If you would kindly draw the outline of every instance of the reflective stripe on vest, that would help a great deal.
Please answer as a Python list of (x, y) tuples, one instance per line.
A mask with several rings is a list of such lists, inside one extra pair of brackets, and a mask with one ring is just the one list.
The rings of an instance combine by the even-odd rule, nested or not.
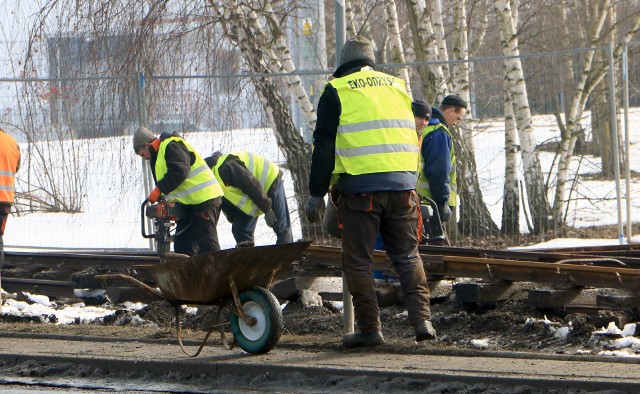
[[(457, 206), (457, 185), (456, 162), (456, 158), (454, 148), (452, 143), (450, 150), (451, 169), (449, 173), (449, 206)], [(417, 192), (424, 197), (433, 198), (430, 188), (429, 183), (424, 174), (424, 159), (420, 154), (419, 174), (417, 184)], [(440, 123), (439, 124), (429, 125), (424, 128), (422, 134), (422, 141), (425, 141), (426, 136), (440, 127), (444, 129), (449, 135), (452, 140), (453, 138), (447, 127), (444, 124)]]
[(407, 93), (403, 80), (387, 74), (368, 69), (363, 70), (328, 82), (337, 90), (342, 110), (340, 116), (336, 139), (334, 176), (343, 173), (354, 175), (388, 172), (405, 171), (415, 172), (419, 161), (419, 146), (415, 128), (415, 122), (411, 109), (411, 98)]
[(188, 177), (174, 190), (166, 196), (167, 200), (175, 200), (186, 205), (195, 205), (223, 195), (222, 189), (212, 172), (200, 155), (182, 138), (173, 136), (166, 139), (161, 142), (155, 167), (156, 176), (159, 181), (165, 176), (168, 170), (165, 157), (166, 149), (167, 145), (173, 141), (181, 141), (195, 156), (195, 161), (191, 167)]
[(7, 202), (13, 204), (15, 197), (15, 177), (20, 157), (20, 154), (18, 145), (14, 138), (2, 131), (0, 131), (0, 202)]
[[(230, 154), (236, 156), (241, 160), (252, 175), (257, 178), (263, 190), (267, 193), (269, 189), (278, 176), (280, 171), (279, 167), (264, 157), (247, 152), (234, 152)], [(223, 189), (225, 198), (247, 215), (257, 217), (263, 213), (246, 194), (243, 193), (241, 189), (233, 186), (227, 186), (221, 178), (219, 173), (219, 169), (222, 164), (228, 158), (229, 153), (218, 158), (217, 162), (213, 169), (215, 175)]]

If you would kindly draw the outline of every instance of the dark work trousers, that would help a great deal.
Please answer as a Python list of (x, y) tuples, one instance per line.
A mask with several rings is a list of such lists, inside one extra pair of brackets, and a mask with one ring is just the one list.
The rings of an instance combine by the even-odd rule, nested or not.
[(277, 178), (271, 186), (267, 194), (272, 199), (272, 209), (276, 215), (277, 221), (273, 228), (273, 230), (277, 236), (276, 244), (293, 243), (293, 238), (288, 205), (286, 196), (282, 179)]
[(176, 226), (174, 244), (174, 252), (184, 254), (191, 256), (221, 250), (218, 238), (217, 229), (217, 224), (220, 213), (220, 206), (212, 205), (207, 205), (196, 209), (191, 206), (185, 206), (189, 211), (188, 217), (177, 221)]
[(430, 296), (422, 261), (418, 254), (418, 218), (419, 200), (415, 191), (392, 191), (367, 193), (350, 196), (341, 196), (338, 202), (338, 208), (343, 225), (342, 232), (342, 259), (343, 269), (349, 289), (353, 297), (354, 311), (358, 329), (362, 332), (381, 330), (380, 314), (374, 288), (374, 280), (372, 270), (372, 255), (378, 232), (380, 232), (388, 255), (398, 275), (406, 300), (409, 320), (412, 325), (422, 320), (430, 320)]
[[(277, 179), (270, 188), (267, 194), (272, 202), (272, 209), (277, 219), (273, 229), (277, 237), (276, 244), (293, 243), (293, 238), (287, 201), (283, 183), (281, 179)], [(248, 215), (227, 201), (224, 202), (223, 207), (225, 215), (232, 224), (232, 233), (236, 243), (247, 242), (254, 242), (254, 235), (258, 217)]]
[[(1, 272), (4, 267), (4, 244), (3, 237), (6, 224), (8, 216), (11, 210), (11, 205), (7, 203), (0, 202), (0, 289), (1, 287)], [(4, 301), (0, 293), (0, 313), (2, 310), (2, 306)]]

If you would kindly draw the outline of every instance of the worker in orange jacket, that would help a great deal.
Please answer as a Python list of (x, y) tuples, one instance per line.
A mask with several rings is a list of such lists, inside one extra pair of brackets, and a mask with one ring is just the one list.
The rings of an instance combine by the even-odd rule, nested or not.
[[(3, 237), (7, 219), (15, 198), (15, 175), (18, 170), (20, 163), (20, 153), (17, 141), (7, 133), (0, 129), (0, 266), (4, 261), (4, 248)], [(2, 301), (0, 298), (0, 312), (2, 308)]]

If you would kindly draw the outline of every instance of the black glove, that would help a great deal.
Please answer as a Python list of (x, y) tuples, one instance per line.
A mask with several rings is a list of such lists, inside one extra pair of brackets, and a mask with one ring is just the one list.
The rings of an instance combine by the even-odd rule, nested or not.
[(311, 196), (308, 201), (306, 207), (306, 211), (305, 211), (307, 219), (312, 223), (320, 219), (320, 214), (321, 210), (325, 208), (325, 204), (324, 197), (319, 197)]
[(438, 212), (440, 217), (440, 221), (443, 222), (447, 222), (450, 218), (451, 214), (451, 210), (449, 206), (445, 203), (442, 207), (438, 207)]

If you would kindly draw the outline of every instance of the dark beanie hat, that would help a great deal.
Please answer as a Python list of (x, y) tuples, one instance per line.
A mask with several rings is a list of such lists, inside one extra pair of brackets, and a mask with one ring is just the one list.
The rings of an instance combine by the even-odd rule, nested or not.
[(446, 96), (443, 100), (442, 99), (441, 105), (446, 105), (467, 108), (467, 104), (465, 100), (464, 100), (459, 96), (454, 94)]
[(417, 99), (419, 100), (414, 100), (411, 105), (413, 114), (416, 117), (430, 118), (432, 113), (432, 110), (430, 105), (423, 100), (421, 99)]
[(340, 59), (340, 66), (355, 60), (367, 60), (375, 64), (375, 57), (372, 45), (366, 37), (362, 36), (357, 36), (346, 41), (342, 49)]

